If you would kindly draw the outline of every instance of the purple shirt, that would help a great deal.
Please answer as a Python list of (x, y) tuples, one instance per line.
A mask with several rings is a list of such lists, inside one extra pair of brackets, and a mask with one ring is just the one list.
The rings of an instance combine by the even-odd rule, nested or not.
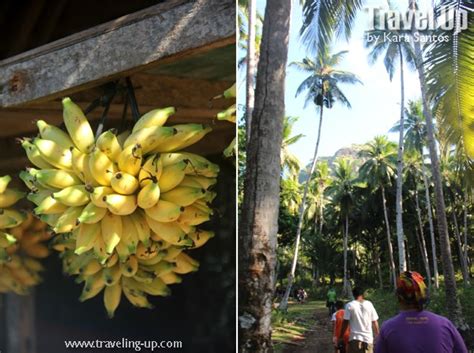
[(428, 311), (406, 311), (399, 314), (393, 318), (388, 320), (383, 324), (375, 346), (375, 353), (468, 353), (467, 349), (460, 335), (455, 327), (447, 318), (440, 316)]

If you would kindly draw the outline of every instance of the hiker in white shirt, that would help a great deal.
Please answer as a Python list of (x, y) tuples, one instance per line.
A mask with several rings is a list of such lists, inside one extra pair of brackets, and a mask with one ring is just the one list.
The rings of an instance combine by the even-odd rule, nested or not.
[[(353, 292), (354, 300), (348, 303), (345, 309), (344, 320), (341, 332), (344, 332), (349, 324), (350, 329), (349, 344), (349, 353), (373, 353), (374, 334), (375, 338), (379, 334), (378, 317), (377, 313), (373, 305), (370, 301), (364, 299), (364, 291), (358, 287), (354, 287)], [(343, 337), (339, 337), (340, 342)]]

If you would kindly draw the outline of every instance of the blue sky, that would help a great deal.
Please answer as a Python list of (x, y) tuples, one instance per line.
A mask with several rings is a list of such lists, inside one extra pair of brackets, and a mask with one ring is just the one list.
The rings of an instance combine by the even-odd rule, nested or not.
[[(365, 143), (377, 135), (386, 134), (399, 118), (400, 112), (400, 82), (398, 68), (392, 81), (390, 81), (382, 60), (373, 65), (369, 65), (367, 58), (368, 51), (363, 46), (364, 31), (368, 28), (368, 21), (366, 13), (361, 11), (358, 17), (350, 41), (338, 40), (334, 43), (333, 52), (344, 50), (349, 51), (339, 68), (352, 72), (358, 76), (364, 85), (342, 85), (341, 88), (352, 105), (352, 110), (338, 105), (331, 109), (325, 111), (319, 156), (332, 156), (338, 149), (355, 144)], [(292, 147), (292, 151), (300, 160), (304, 164), (309, 163), (312, 157), (317, 133), (317, 110), (310, 104), (304, 109), (304, 94), (295, 98), (295, 93), (299, 85), (304, 79), (306, 75), (289, 66), (287, 71), (285, 99), (287, 115), (301, 117), (295, 126), (294, 134), (301, 133), (306, 136)], [(300, 61), (307, 55), (306, 51), (299, 38), (299, 31), (302, 21), (301, 8), (298, 1), (293, 1), (288, 62)], [(416, 73), (405, 70), (405, 99), (420, 99), (418, 79)], [(380, 6), (385, 5), (387, 1), (377, 0), (368, 0), (364, 6)], [(257, 0), (258, 11), (264, 14), (265, 0)], [(242, 103), (245, 98), (244, 85), (242, 83), (239, 90)], [(400, 7), (406, 4), (406, 0), (397, 2)], [(397, 141), (397, 135), (389, 134), (392, 140)], [(245, 73), (240, 71), (241, 76)]]

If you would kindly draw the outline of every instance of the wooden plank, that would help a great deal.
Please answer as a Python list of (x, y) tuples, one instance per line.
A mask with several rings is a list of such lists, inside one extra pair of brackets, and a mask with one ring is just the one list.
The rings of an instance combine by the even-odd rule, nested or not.
[(12, 58), (0, 62), (0, 107), (8, 107), (32, 101), (47, 100), (94, 86), (101, 82), (122, 76), (170, 61), (228, 45), (235, 42), (235, 2), (231, 0), (205, 0), (185, 1), (171, 0), (136, 13), (52, 43)]
[(7, 328), (7, 352), (24, 353), (36, 353), (35, 323), (34, 318), (35, 318), (34, 295), (33, 293), (26, 296), (19, 296), (15, 294), (6, 294), (6, 322), (8, 323)]

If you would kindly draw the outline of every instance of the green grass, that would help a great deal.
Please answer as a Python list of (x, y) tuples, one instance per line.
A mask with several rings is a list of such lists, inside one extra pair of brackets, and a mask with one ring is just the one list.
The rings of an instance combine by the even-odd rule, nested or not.
[(274, 346), (274, 351), (277, 353), (281, 353), (286, 343), (304, 339), (305, 333), (314, 326), (314, 321), (313, 316), (315, 311), (319, 309), (325, 309), (325, 302), (319, 301), (311, 301), (301, 304), (290, 302), (288, 308), (288, 312), (283, 312), (276, 310), (273, 311), (272, 316), (272, 324), (273, 330), (272, 335), (272, 339)]

